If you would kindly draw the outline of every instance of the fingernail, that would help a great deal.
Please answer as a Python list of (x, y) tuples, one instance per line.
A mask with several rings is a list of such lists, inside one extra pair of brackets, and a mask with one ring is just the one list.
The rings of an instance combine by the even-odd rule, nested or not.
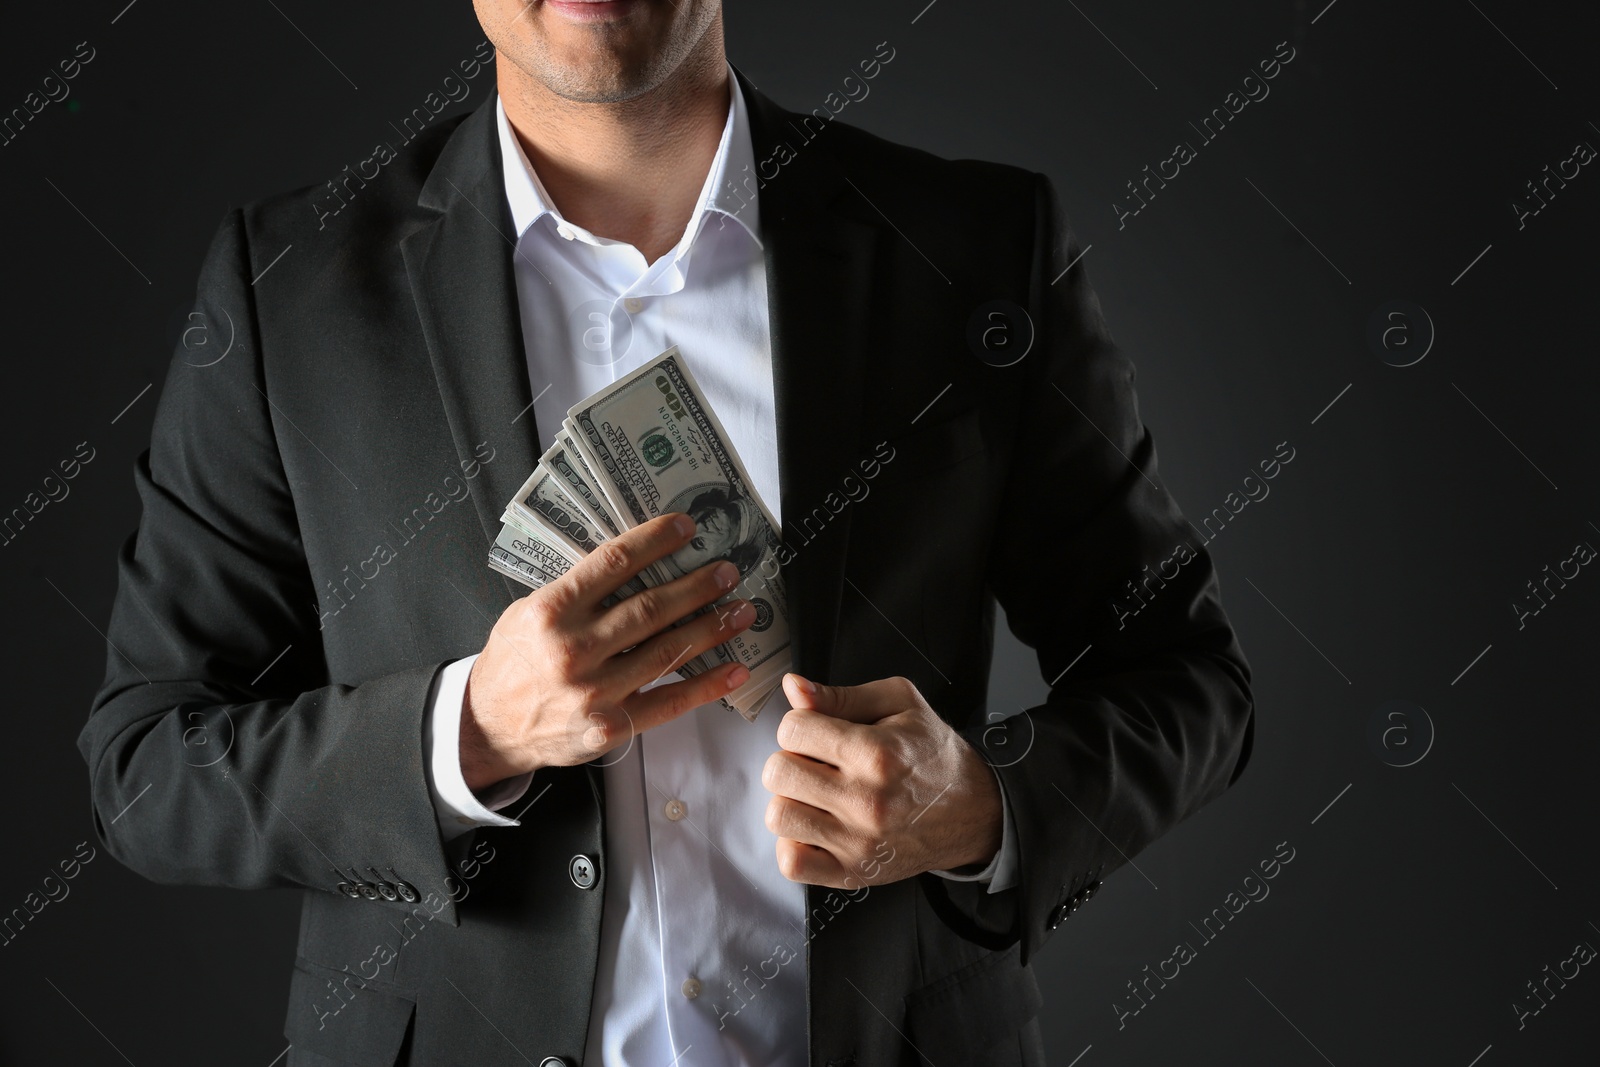
[(737, 688), (745, 683), (749, 679), (750, 674), (749, 670), (741, 665), (736, 667), (727, 674), (726, 679), (727, 686), (730, 691)]
[(744, 624), (754, 619), (754, 607), (747, 601), (743, 601), (729, 613), (729, 620), (731, 624), (736, 626)]
[(792, 681), (795, 688), (803, 695), (808, 696), (812, 696), (816, 694), (817, 688), (815, 684), (809, 680), (798, 674), (790, 673), (788, 676)]
[(674, 520), (674, 527), (680, 535), (685, 538), (693, 536), (696, 531), (696, 526), (692, 518), (685, 514), (680, 514)]
[(719, 587), (725, 591), (734, 588), (739, 579), (739, 569), (729, 561), (722, 561), (716, 565), (713, 571), (713, 577)]

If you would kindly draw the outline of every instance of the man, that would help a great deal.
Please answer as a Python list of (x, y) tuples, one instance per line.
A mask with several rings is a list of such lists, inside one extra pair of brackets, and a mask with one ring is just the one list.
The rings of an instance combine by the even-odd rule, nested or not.
[[(1231, 784), (1249, 758), (1250, 678), (1204, 553), (1169, 581), (1147, 571), (1187, 535), (1136, 410), (1131, 363), (1112, 345), (1047, 181), (1013, 167), (939, 159), (775, 105), (727, 66), (716, 0), (476, 0), (497, 57), (498, 96), (460, 121), (427, 133), (330, 216), (308, 189), (231, 212), (201, 269), (197, 314), (238, 323), (240, 349), (203, 369), (175, 358), (137, 480), (145, 515), (122, 556), (106, 680), (82, 736), (101, 837), (116, 857), (156, 881), (306, 890), (286, 1026), (292, 1064), (880, 1064), (1042, 1063), (1031, 957), (1117, 866)], [(752, 724), (713, 703), (744, 680), (737, 665), (682, 679), (683, 660), (760, 623), (759, 606), (738, 602), (672, 627), (734, 586), (738, 569), (722, 559), (615, 604), (607, 596), (652, 562), (693, 556), (694, 519), (670, 514), (609, 540), (561, 579), (529, 594), (483, 566), (501, 512), (572, 402), (678, 343), (784, 531), (795, 672)], [(983, 710), (997, 599), (1051, 684), (1048, 701), (1011, 719)], [(991, 349), (996, 320), (1026, 355)], [(1114, 607), (1133, 590), (1146, 605), (1131, 622)], [(109, 819), (145, 788), (138, 819)]]

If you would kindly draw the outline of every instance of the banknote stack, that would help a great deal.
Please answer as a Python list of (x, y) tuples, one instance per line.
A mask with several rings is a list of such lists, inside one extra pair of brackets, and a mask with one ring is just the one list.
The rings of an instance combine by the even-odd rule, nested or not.
[(736, 597), (751, 601), (756, 621), (732, 639), (681, 664), (677, 672), (687, 677), (736, 661), (750, 670), (749, 680), (721, 701), (752, 722), (790, 665), (788, 603), (779, 569), (780, 530), (759, 496), (720, 421), (710, 408), (676, 346), (571, 408), (552, 444), (502, 515), (503, 528), (490, 552), (489, 566), (535, 589), (558, 578), (603, 541), (660, 515), (682, 511), (697, 521), (697, 534), (685, 547), (652, 565), (616, 594), (621, 598), (672, 580), (715, 560), (728, 559), (740, 569), (740, 583), (707, 612)]

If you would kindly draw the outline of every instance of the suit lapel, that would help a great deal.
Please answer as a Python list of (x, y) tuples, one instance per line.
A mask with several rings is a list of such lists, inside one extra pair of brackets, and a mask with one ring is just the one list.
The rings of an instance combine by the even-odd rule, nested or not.
[[(485, 552), (500, 531), (502, 510), (537, 463), (539, 430), (535, 424), (513, 267), (514, 236), (501, 173), (494, 96), (465, 118), (452, 134), (423, 187), (418, 203), (434, 217), (400, 241), (409, 280), (455, 447), (464, 463), (482, 459), (474, 449), (493, 448), (493, 458), (468, 485), (486, 537)], [(527, 591), (506, 577), (506, 589), (513, 598)]]
[[(820, 143), (811, 144), (790, 116), (739, 75), (749, 107), (754, 154), (763, 178), (779, 170), (759, 188), (760, 218), (768, 285), (784, 542), (794, 555), (782, 571), (792, 610), (794, 670), (827, 683), (836, 642), (852, 511), (845, 503), (842, 481), (864, 457), (858, 431), (863, 400), (863, 361), (868, 352), (869, 312), (881, 298), (874, 293), (874, 262), (883, 232), (860, 212), (867, 205)], [(904, 959), (884, 960), (885, 930), (869, 923), (852, 932), (842, 929), (806, 941), (808, 1062), (819, 1065), (834, 1050), (855, 1048), (859, 1062), (887, 1062), (898, 1053), (872, 1002), (840, 992), (843, 977), (893, 988)], [(806, 915), (829, 914), (835, 891), (806, 886)]]
[(840, 484), (862, 458), (856, 432), (862, 399), (861, 380), (872, 299), (873, 259), (881, 233), (850, 210), (859, 196), (820, 144), (810, 144), (791, 116), (738, 74), (748, 105), (755, 160), (764, 182), (758, 191), (768, 290), (784, 542), (793, 554), (783, 573), (792, 611), (795, 670), (810, 677), (827, 682), (838, 623), (851, 514)]

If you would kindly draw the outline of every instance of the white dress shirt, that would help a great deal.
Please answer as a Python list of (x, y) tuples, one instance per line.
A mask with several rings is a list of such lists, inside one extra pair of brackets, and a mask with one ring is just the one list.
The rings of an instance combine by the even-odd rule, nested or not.
[[(698, 708), (604, 756), (606, 876), (602, 936), (585, 1063), (621, 1067), (803, 1067), (806, 1061), (805, 890), (779, 873), (764, 815), (769, 795), (760, 778), (788, 702), (780, 688), (753, 724), (715, 704)], [(678, 345), (747, 468), (755, 488), (781, 523), (767, 291), (757, 205), (734, 191), (733, 178), (755, 163), (745, 102), (730, 67), (731, 102), (722, 138), (693, 215), (678, 245), (652, 264), (631, 244), (597, 236), (563, 218), (530, 165), (498, 100), (496, 106), (506, 192), (516, 232), (515, 271), (534, 414), (544, 445), (572, 405), (674, 345)], [(465, 784), (459, 761), (459, 725), (466, 680), (476, 656), (446, 665), (436, 681), (426, 726), (430, 789), (446, 840), (477, 826), (519, 825), (497, 812), (524, 796), (538, 772), (513, 778), (475, 795)], [(1000, 853), (976, 875), (936, 872), (953, 879), (986, 881), (993, 893), (1015, 884), (1016, 851), (1007, 810)]]

